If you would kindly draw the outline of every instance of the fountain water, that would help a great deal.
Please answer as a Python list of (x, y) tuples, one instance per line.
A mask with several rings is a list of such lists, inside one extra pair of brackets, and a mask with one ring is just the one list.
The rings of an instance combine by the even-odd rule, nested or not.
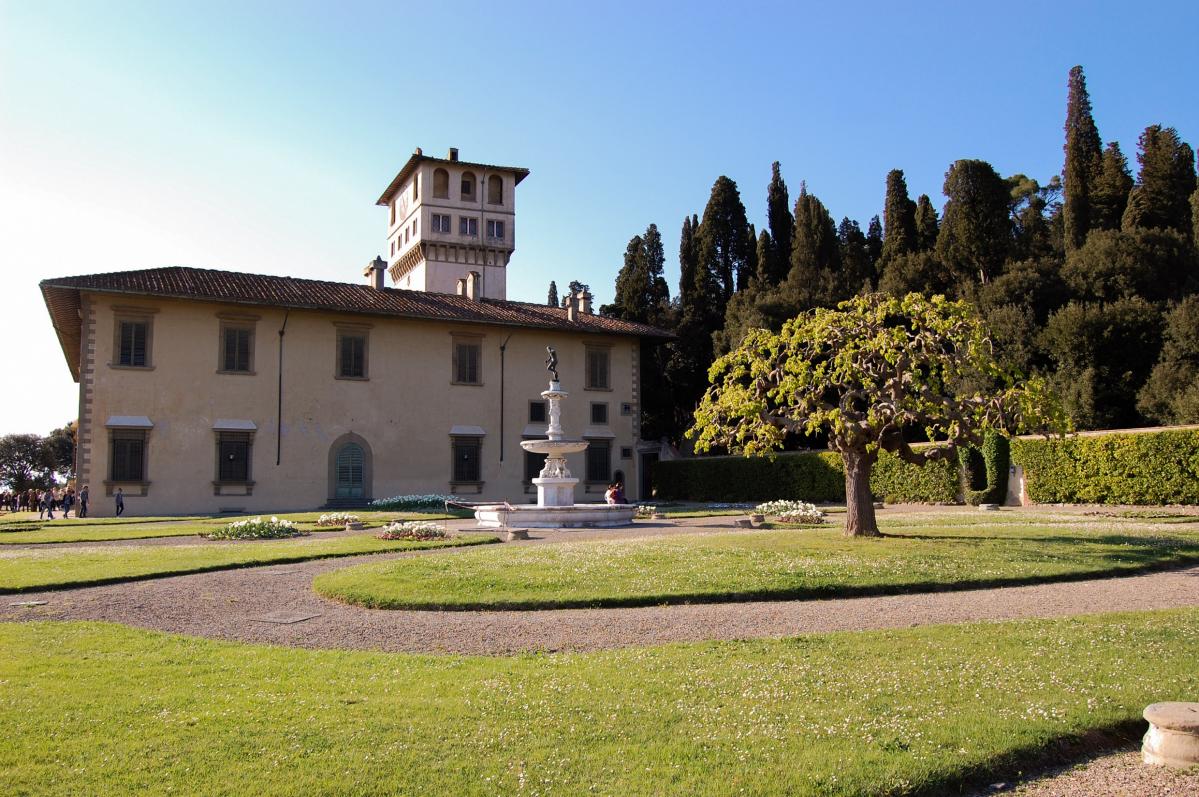
[(479, 526), (494, 528), (513, 526), (537, 528), (608, 527), (632, 524), (637, 506), (630, 504), (575, 504), (574, 489), (579, 480), (571, 475), (566, 462), (566, 455), (583, 451), (588, 447), (588, 441), (578, 438), (565, 438), (561, 423), (561, 401), (569, 396), (558, 380), (556, 355), (551, 347), (547, 365), (553, 377), (547, 390), (540, 394), (548, 403), (547, 439), (521, 441), (520, 445), (525, 451), (546, 454), (546, 463), (538, 477), (531, 480), (539, 492), (537, 505), (485, 504), (476, 506), (475, 513)]

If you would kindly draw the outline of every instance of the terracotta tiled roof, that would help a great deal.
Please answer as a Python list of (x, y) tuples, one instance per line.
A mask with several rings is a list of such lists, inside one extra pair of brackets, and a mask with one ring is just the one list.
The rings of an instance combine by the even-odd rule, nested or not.
[(515, 182), (517, 186), (529, 173), (529, 169), (521, 167), (514, 167), (446, 159), (414, 153), (397, 174), (377, 201), (377, 205), (387, 205), (394, 194), (403, 184), (419, 163), (426, 162), (431, 162), (492, 172), (500, 171), (515, 173)]
[(358, 315), (388, 316), (473, 324), (484, 324), (663, 339), (673, 337), (670, 333), (651, 326), (590, 314), (579, 314), (571, 322), (565, 309), (537, 304), (487, 299), (475, 301), (463, 296), (385, 288), (380, 290), (367, 285), (183, 267), (162, 268), (46, 279), (39, 284), (73, 373), (77, 367), (79, 351), (79, 293), (83, 291), (325, 311)]

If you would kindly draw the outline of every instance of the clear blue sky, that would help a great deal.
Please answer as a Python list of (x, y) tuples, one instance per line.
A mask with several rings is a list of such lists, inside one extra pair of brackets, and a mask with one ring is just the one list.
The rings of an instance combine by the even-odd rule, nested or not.
[(1003, 174), (1023, 172), (1043, 181), (1061, 170), (1066, 71), (1084, 64), (1102, 138), (1119, 140), (1132, 159), (1138, 133), (1152, 122), (1173, 126), (1192, 144), (1198, 144), (1199, 2), (1110, 3), (935, 3), (560, 3), (57, 2), (0, 0), (0, 270), (6, 281), (0, 335), (6, 346), (6, 377), (21, 387), (0, 392), (0, 433), (47, 430), (74, 417), (77, 397), (35, 284), (43, 277), (178, 264), (357, 282), (363, 264), (385, 248), (385, 217), (373, 202), (416, 146), (434, 155), (459, 146), (463, 158), (529, 167), (531, 174), (518, 191), (518, 248), (509, 272), (509, 297), (542, 302), (550, 279), (588, 281), (600, 302), (609, 301), (627, 239), (655, 221), (665, 234), (672, 293), (677, 279), (677, 235), (684, 214), (701, 213), (714, 178), (725, 173), (738, 183), (751, 220), (761, 228), (771, 161), (778, 159), (794, 197), (802, 179), (838, 218), (867, 219), (880, 212), (886, 171), (904, 168), (912, 194), (929, 193), (940, 208), (943, 173), (955, 158), (983, 158)]

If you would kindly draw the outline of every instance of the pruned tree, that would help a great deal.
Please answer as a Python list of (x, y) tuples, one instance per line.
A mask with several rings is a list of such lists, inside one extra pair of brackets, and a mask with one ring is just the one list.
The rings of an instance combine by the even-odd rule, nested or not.
[(558, 290), (555, 281), (551, 280), (548, 291), (547, 304), (552, 307), (558, 307), (559, 303)]
[[(817, 309), (789, 320), (778, 334), (756, 329), (735, 350), (717, 360), (709, 371), (710, 385), (687, 432), (701, 452), (721, 447), (750, 456), (770, 454), (782, 446), (785, 433), (828, 434), (829, 446), (841, 454), (845, 468), (847, 509), (846, 536), (879, 536), (869, 478), (880, 451), (886, 450), (915, 465), (955, 457), (958, 446), (981, 443), (984, 430), (1010, 431), (1060, 425), (1060, 417), (1039, 381), (1022, 387), (996, 363), (982, 322), (967, 303), (912, 294), (899, 299), (875, 293), (853, 298), (834, 309)], [(919, 430), (935, 443), (917, 450), (909, 444), (907, 433)], [(986, 391), (968, 386), (990, 385)]]

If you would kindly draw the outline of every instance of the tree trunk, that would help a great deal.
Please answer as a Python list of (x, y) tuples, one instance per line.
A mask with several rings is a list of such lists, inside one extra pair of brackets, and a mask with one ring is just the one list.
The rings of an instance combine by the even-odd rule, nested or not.
[(845, 469), (847, 509), (846, 536), (855, 537), (881, 537), (877, 524), (873, 497), (870, 491), (869, 481), (874, 459), (864, 451), (856, 450), (846, 450), (842, 452)]

